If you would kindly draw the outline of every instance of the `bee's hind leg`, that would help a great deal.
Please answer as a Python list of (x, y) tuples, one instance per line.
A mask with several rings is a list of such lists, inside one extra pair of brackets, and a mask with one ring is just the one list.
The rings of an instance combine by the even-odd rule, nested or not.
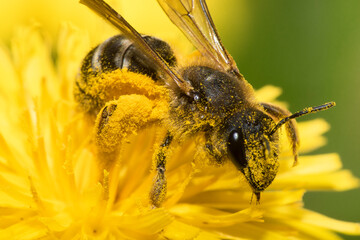
[(113, 165), (117, 159), (119, 148), (124, 141), (126, 141), (127, 137), (136, 132), (147, 124), (155, 120), (152, 116), (154, 102), (142, 95), (131, 94), (133, 95), (124, 95), (115, 100), (107, 102), (105, 106), (101, 110), (98, 115), (95, 125), (95, 141), (97, 149), (98, 158), (105, 169), (109, 170)]
[(160, 207), (166, 196), (167, 188), (167, 182), (165, 174), (166, 168), (166, 160), (168, 152), (169, 145), (171, 144), (173, 137), (170, 133), (167, 133), (166, 137), (165, 137), (163, 142), (158, 149), (155, 154), (155, 160), (156, 174), (152, 188), (150, 192), (150, 202), (153, 207)]

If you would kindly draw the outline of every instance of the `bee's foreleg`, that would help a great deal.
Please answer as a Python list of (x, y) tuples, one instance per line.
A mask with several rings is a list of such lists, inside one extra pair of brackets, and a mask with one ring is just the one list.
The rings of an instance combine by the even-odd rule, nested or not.
[(208, 154), (209, 159), (214, 160), (216, 164), (220, 165), (223, 164), (223, 157), (225, 153), (221, 151), (221, 147), (220, 147), (216, 144), (219, 144), (218, 137), (212, 137), (209, 131), (208, 133), (205, 133), (205, 142), (204, 149)]
[(163, 142), (158, 149), (155, 154), (155, 160), (156, 174), (152, 188), (150, 192), (150, 203), (151, 203), (153, 207), (160, 207), (166, 196), (167, 188), (167, 182), (165, 174), (166, 168), (166, 160), (168, 152), (169, 145), (170, 145), (173, 138), (173, 136), (169, 133), (168, 132)]
[[(297, 164), (298, 160), (298, 149), (300, 141), (296, 122), (293, 118), (292, 120), (291, 120), (285, 124), (285, 128), (287, 133), (288, 138), (291, 144), (292, 152), (293, 150), (294, 161), (293, 165), (295, 166)], [(276, 118), (280, 120), (291, 115), (291, 112), (285, 109), (275, 105), (267, 103), (261, 103), (267, 113)]]

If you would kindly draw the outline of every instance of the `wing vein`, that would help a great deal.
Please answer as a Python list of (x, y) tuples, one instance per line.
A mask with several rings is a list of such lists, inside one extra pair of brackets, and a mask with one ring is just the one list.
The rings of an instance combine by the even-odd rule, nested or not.
[(173, 23), (177, 26), (199, 51), (202, 55), (208, 58), (218, 65), (217, 66), (225, 71), (233, 74), (242, 79), (242, 77), (234, 61), (222, 44), (209, 12), (205, 0), (192, 0), (188, 2), (185, 0), (157, 0), (160, 5)]

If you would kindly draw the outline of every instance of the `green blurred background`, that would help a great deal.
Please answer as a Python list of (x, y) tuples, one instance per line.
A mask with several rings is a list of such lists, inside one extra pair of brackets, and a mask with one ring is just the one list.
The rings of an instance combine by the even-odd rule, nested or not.
[[(228, 3), (236, 5), (232, 8), (226, 6), (215, 11), (226, 11), (226, 23), (212, 10), (215, 22), (219, 22), (218, 29), (223, 39), (224, 44), (236, 61), (239, 68), (249, 82), (256, 88), (269, 84), (279, 86), (284, 90), (280, 98), (290, 104), (290, 110), (294, 112), (308, 106), (313, 106), (332, 100), (337, 102), (336, 108), (304, 118), (309, 119), (316, 117), (324, 118), (331, 124), (331, 129), (326, 135), (329, 143), (315, 153), (338, 152), (342, 159), (344, 168), (351, 169), (354, 175), (360, 178), (360, 25), (360, 0), (312, 0), (292, 1), (286, 0), (256, 1), (244, 0)], [(310, 192), (305, 194), (305, 207), (315, 210), (337, 219), (360, 222), (360, 189), (344, 192)], [(347, 239), (359, 239), (359, 237), (343, 236)], [(237, 22), (239, 18), (243, 19), (242, 23)]]

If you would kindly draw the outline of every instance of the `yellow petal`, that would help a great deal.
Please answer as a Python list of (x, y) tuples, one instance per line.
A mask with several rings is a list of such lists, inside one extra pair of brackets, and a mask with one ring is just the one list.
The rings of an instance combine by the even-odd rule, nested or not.
[(277, 240), (285, 240), (289, 239), (290, 233), (288, 229), (287, 232), (280, 231), (283, 229), (273, 229), (270, 224), (266, 223), (242, 223), (231, 226), (219, 229), (218, 234), (224, 239), (254, 239)]
[(199, 235), (201, 231), (200, 229), (191, 225), (183, 223), (179, 221), (173, 221), (172, 223), (165, 228), (163, 233), (162, 235), (167, 239), (181, 240), (184, 239), (196, 239)]
[(299, 147), (300, 154), (310, 152), (326, 144), (327, 140), (324, 138), (323, 134), (327, 132), (330, 128), (329, 124), (323, 119), (318, 118), (318, 119), (311, 120), (309, 121), (299, 122), (299, 128), (300, 138), (304, 140), (300, 140), (300, 149)]
[(21, 239), (25, 240), (38, 239), (47, 235), (47, 231), (41, 223), (34, 219), (25, 220), (19, 219), (19, 222), (16, 223), (12, 225), (7, 228), (0, 230), (0, 239), (14, 239), (15, 236), (16, 238), (17, 239)]
[(303, 188), (315, 190), (336, 190), (341, 191), (355, 188), (360, 186), (360, 181), (352, 175), (350, 171), (344, 170), (339, 170), (342, 165), (339, 156), (336, 154), (325, 154), (321, 155), (309, 156), (300, 157), (298, 166), (290, 167), (292, 163), (292, 158), (282, 162), (281, 164), (280, 172), (269, 189), (298, 188)]
[(107, 221), (109, 221), (108, 223), (113, 225), (126, 231), (133, 232), (137, 232), (140, 234), (150, 235), (158, 233), (165, 227), (173, 221), (173, 218), (165, 209), (160, 208), (154, 209), (144, 213), (132, 216), (128, 216), (114, 213)]
[(323, 235), (325, 231), (329, 233), (327, 234), (331, 234), (330, 230), (342, 233), (354, 235), (360, 235), (360, 223), (355, 223), (336, 220), (325, 216), (324, 215), (307, 210), (294, 207), (278, 207), (271, 210), (267, 211), (267, 216), (277, 219), (289, 219), (288, 223), (296, 228), (299, 227), (299, 230), (306, 230), (308, 233), (321, 239), (326, 239), (326, 235)]
[(282, 91), (282, 89), (278, 87), (271, 85), (267, 85), (261, 88), (256, 91), (256, 95), (260, 102), (271, 102), (281, 95)]
[(260, 217), (262, 216), (262, 211), (256, 208), (249, 208), (233, 213), (223, 211), (215, 209), (197, 205), (183, 204), (178, 204), (171, 208), (170, 212), (180, 218), (184, 221), (192, 225), (206, 227), (223, 227), (233, 225), (237, 223), (243, 222), (254, 221), (260, 221)]
[(355, 223), (343, 221), (336, 220), (325, 216), (321, 214), (310, 211), (303, 209), (299, 209), (295, 211), (294, 210), (294, 214), (299, 213), (296, 215), (301, 216), (301, 221), (314, 225), (325, 228), (333, 230), (341, 233), (353, 235), (359, 235), (360, 233), (360, 223)]
[(327, 173), (335, 171), (341, 169), (342, 165), (341, 160), (338, 154), (334, 153), (328, 153), (330, 154), (325, 154), (306, 156), (299, 156), (299, 164), (293, 168), (293, 159), (289, 158), (282, 160), (277, 178), (282, 179), (280, 178), (287, 177), (293, 175), (300, 176), (298, 175), (303, 175), (321, 173)]

